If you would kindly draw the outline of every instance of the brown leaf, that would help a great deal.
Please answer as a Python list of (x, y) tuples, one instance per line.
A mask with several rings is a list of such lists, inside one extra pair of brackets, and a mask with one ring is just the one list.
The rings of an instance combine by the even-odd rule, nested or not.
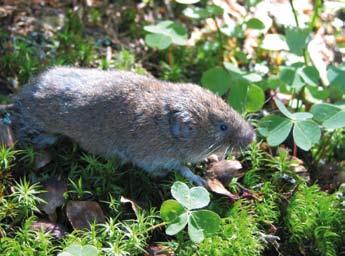
[(242, 167), (241, 163), (239, 161), (235, 160), (222, 160), (222, 161), (211, 163), (211, 164), (207, 171), (207, 175), (212, 178), (215, 178), (221, 181), (222, 183), (227, 185), (233, 177), (242, 177), (243, 173), (239, 171)]
[(120, 202), (123, 203), (130, 203), (131, 205), (132, 210), (134, 211), (137, 216), (138, 213), (138, 207), (139, 209), (138, 205), (131, 200), (122, 196), (121, 195)]
[(145, 256), (173, 256), (175, 255), (173, 251), (170, 247), (158, 244), (156, 245), (150, 245), (146, 250), (148, 253), (145, 254)]
[(67, 204), (66, 209), (66, 213), (69, 221), (74, 229), (89, 229), (90, 227), (90, 223), (96, 222), (97, 223), (104, 223), (105, 221), (105, 217), (103, 212), (100, 206), (97, 202), (93, 201), (69, 201)]
[(209, 178), (205, 180), (207, 180), (207, 184), (209, 188), (212, 192), (214, 192), (218, 194), (224, 195), (228, 197), (233, 201), (238, 200), (239, 198), (238, 196), (233, 194), (227, 190), (219, 180), (215, 179), (209, 179)]
[(54, 237), (59, 239), (63, 238), (66, 234), (66, 230), (60, 225), (55, 223), (50, 222), (46, 220), (37, 220), (39, 221), (34, 221), (31, 226), (30, 229), (36, 231), (42, 231), (46, 233), (51, 233)]
[(217, 162), (219, 161), (219, 157), (215, 154), (210, 155), (207, 159), (208, 163), (212, 163)]

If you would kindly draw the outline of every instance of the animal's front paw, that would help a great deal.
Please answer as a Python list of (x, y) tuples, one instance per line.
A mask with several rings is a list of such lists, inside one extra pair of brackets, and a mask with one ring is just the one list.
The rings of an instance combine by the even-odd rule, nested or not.
[(201, 177), (200, 176), (193, 173), (188, 167), (182, 166), (178, 169), (177, 169), (183, 177), (184, 177), (192, 183), (198, 186), (202, 186), (206, 187), (207, 185), (207, 184), (206, 180)]
[(199, 175), (195, 175), (189, 179), (192, 183), (198, 186), (201, 186), (206, 187), (207, 185), (207, 184), (206, 180), (199, 176)]

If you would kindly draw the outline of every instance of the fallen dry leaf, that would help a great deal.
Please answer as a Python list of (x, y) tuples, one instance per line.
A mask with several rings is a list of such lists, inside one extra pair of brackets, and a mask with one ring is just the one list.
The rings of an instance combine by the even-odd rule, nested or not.
[(67, 183), (63, 180), (61, 180), (56, 177), (52, 177), (47, 181), (43, 183), (43, 187), (45, 191), (44, 193), (40, 194), (40, 198), (44, 200), (46, 202), (39, 205), (39, 209), (40, 209), (46, 213), (51, 221), (55, 222), (57, 218), (56, 213), (56, 208), (59, 207), (63, 206), (64, 202), (64, 193), (67, 192)]
[(212, 163), (217, 162), (219, 161), (219, 157), (215, 154), (210, 155), (207, 159), (208, 163)]
[(147, 253), (146, 252), (145, 256), (173, 256), (175, 255), (173, 251), (170, 247), (158, 244), (156, 245), (151, 245), (146, 249)]
[(123, 203), (130, 203), (131, 205), (132, 210), (134, 211), (137, 216), (138, 213), (138, 207), (139, 209), (138, 205), (131, 200), (122, 196), (121, 195), (120, 202)]
[(104, 223), (105, 221), (105, 217), (103, 212), (100, 206), (97, 202), (93, 201), (69, 201), (67, 204), (66, 209), (66, 213), (69, 221), (74, 229), (89, 229), (90, 227), (90, 223), (96, 222), (97, 223)]
[(242, 167), (241, 163), (239, 161), (235, 160), (222, 160), (220, 161), (211, 163), (207, 171), (207, 175), (211, 178), (215, 178), (219, 180), (225, 185), (227, 185), (233, 177), (242, 177), (244, 173), (243, 173), (239, 171)]
[(213, 179), (207, 178), (206, 181), (208, 186), (211, 191), (216, 193), (219, 194), (224, 195), (231, 199), (231, 201), (235, 201), (239, 199), (239, 197), (238, 196), (233, 194), (227, 190), (219, 180), (215, 179)]
[(45, 233), (51, 233), (52, 236), (59, 239), (63, 238), (66, 234), (66, 230), (60, 225), (55, 223), (50, 222), (46, 220), (37, 220), (39, 221), (34, 221), (31, 226), (30, 229), (36, 231), (42, 231)]

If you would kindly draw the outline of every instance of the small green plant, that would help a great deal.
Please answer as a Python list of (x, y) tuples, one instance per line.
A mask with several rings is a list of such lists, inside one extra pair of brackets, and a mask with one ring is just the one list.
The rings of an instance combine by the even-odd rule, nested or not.
[(23, 162), (25, 166), (30, 167), (32, 167), (35, 161), (36, 153), (33, 147), (26, 147), (26, 148), (20, 151), (21, 158), (20, 156), (19, 160)]
[(41, 231), (36, 231), (32, 230), (32, 225), (35, 218), (31, 217), (26, 220), (25, 221), (22, 227), (19, 228), (12, 231), (10, 236), (0, 237), (0, 249), (1, 255), (5, 256), (24, 255), (31, 255), (29, 256), (38, 255), (56, 255), (57, 248), (53, 242), (54, 240), (52, 235), (48, 233)]
[(184, 183), (176, 181), (171, 188), (172, 196), (177, 200), (168, 200), (163, 203), (160, 210), (161, 216), (167, 224), (166, 234), (171, 235), (175, 235), (184, 229), (188, 225), (188, 232), (190, 239), (194, 242), (198, 243), (205, 239), (206, 236), (210, 236), (218, 231), (220, 223), (220, 217), (214, 212), (207, 210), (196, 210), (204, 207), (208, 205), (210, 201), (209, 193), (204, 187), (194, 187), (191, 189)]
[[(14, 148), (7, 147), (1, 144), (0, 147), (0, 172), (4, 171), (9, 170), (13, 163), (16, 158), (16, 153), (18, 152), (13, 149)], [(1, 178), (1, 173), (0, 176)]]
[(68, 191), (69, 195), (70, 193), (72, 197), (75, 197), (80, 200), (81, 199), (83, 199), (88, 196), (92, 195), (92, 192), (88, 191), (84, 189), (83, 184), (82, 177), (79, 177), (78, 181), (76, 182), (72, 181), (74, 180), (69, 179), (70, 183), (71, 183), (72, 189)]
[(44, 192), (38, 183), (31, 184), (24, 178), (25, 179), (20, 179), (18, 183), (15, 180), (15, 185), (13, 186), (13, 190), (12, 194), (9, 195), (9, 198), (11, 198), (12, 202), (16, 204), (18, 209), (20, 210), (17, 211), (23, 215), (23, 217), (27, 217), (31, 216), (35, 212), (39, 212), (38, 205), (40, 203), (44, 203), (44, 199), (43, 201), (39, 196), (42, 192)]

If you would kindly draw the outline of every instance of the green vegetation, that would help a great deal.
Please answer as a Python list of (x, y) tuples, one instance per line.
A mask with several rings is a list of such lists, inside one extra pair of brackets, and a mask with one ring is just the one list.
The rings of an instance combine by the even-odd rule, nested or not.
[[(208, 0), (175, 0), (167, 4), (162, 1), (126, 1), (125, 0), (76, 5), (50, 3), (49, 8), (43, 5), (14, 5), (15, 13), (5, 6), (0, 18), (4, 25), (0, 31), (0, 104), (11, 103), (10, 93), (14, 93), (38, 73), (54, 65), (65, 65), (106, 69), (121, 69), (154, 76), (166, 80), (198, 83), (221, 96), (256, 127), (258, 140), (237, 156), (243, 167), (244, 174), (232, 177), (224, 187), (241, 198), (235, 202), (223, 195), (207, 192), (204, 188), (188, 186), (186, 180), (174, 173), (161, 180), (156, 180), (131, 165), (121, 165), (116, 158), (106, 160), (83, 151), (73, 142), (64, 139), (50, 149), (50, 154), (29, 147), (25, 148), (0, 146), (0, 254), (5, 256), (22, 255), (142, 255), (153, 250), (182, 255), (316, 255), (341, 255), (344, 251), (345, 237), (344, 192), (344, 182), (345, 130), (344, 43), (342, 28), (336, 25), (344, 15), (345, 6), (340, 4), (337, 12), (330, 13), (338, 19), (336, 23), (325, 19), (331, 10), (319, 0), (312, 1), (313, 7), (303, 13), (303, 7), (296, 7), (299, 1), (288, 1), (284, 7), (270, 5), (272, 13), (267, 14), (259, 1), (240, 1), (242, 5), (237, 6), (220, 5)], [(81, 203), (86, 207), (76, 214), (81, 221), (86, 218), (82, 212), (95, 216), (87, 228), (73, 219), (74, 203)], [(204, 163), (191, 168), (204, 176), (207, 167)], [(61, 18), (51, 20), (50, 8), (60, 13)], [(35, 22), (22, 22), (27, 13)], [(284, 13), (290, 13), (289, 19), (279, 20)], [(328, 59), (322, 63), (320, 55)]]

